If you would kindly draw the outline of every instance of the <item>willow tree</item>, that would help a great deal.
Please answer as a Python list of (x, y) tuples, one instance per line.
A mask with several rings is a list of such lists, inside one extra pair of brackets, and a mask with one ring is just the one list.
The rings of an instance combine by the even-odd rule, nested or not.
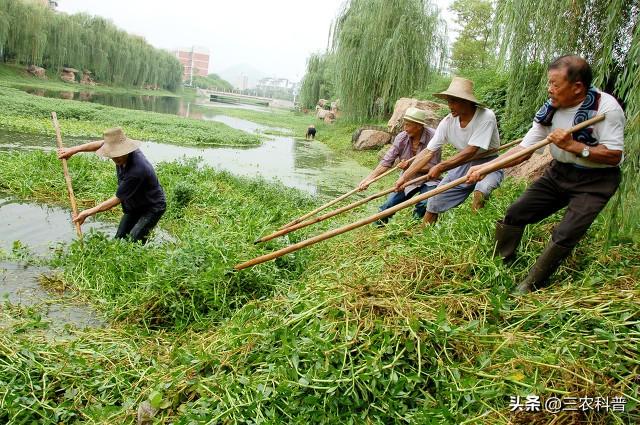
[(415, 90), (424, 86), (434, 74), (442, 68), (446, 47), (444, 24), (439, 15), (438, 9), (427, 0), (350, 0), (338, 17), (334, 31), (332, 48), (336, 58), (336, 77), (338, 93), (346, 116), (355, 120), (378, 119), (389, 112), (398, 98), (409, 95)]
[(53, 70), (66, 66), (91, 71), (99, 82), (132, 86), (155, 85), (173, 90), (180, 84), (182, 71), (181, 63), (168, 52), (154, 48), (141, 37), (128, 34), (102, 18), (83, 14), (66, 15), (54, 12), (41, 4), (26, 2), (19, 0), (0, 0), (0, 50), (3, 60), (11, 60), (17, 63), (40, 65)]
[(506, 110), (513, 123), (528, 124), (536, 109), (546, 97), (546, 66), (554, 57), (564, 54), (578, 54), (586, 58), (592, 65), (594, 72), (594, 84), (617, 97), (625, 109), (627, 120), (625, 136), (625, 159), (623, 165), (623, 183), (609, 210), (610, 228), (620, 235), (640, 235), (640, 198), (637, 194), (640, 180), (640, 0), (557, 0), (549, 7), (541, 7), (537, 0), (498, 0), (495, 26), (502, 60), (509, 73)]
[(43, 57), (47, 39), (47, 31), (42, 31), (46, 26), (47, 20), (46, 9), (38, 6), (25, 3), (15, 0), (0, 0), (0, 7), (9, 20), (8, 31), (4, 48), (5, 56), (12, 58), (22, 63), (37, 64), (41, 62)]
[(335, 97), (335, 91), (334, 87), (335, 81), (335, 57), (330, 54), (312, 54), (307, 61), (307, 65), (306, 72), (301, 85), (300, 94), (300, 103), (306, 108), (314, 108), (320, 98), (331, 99)]
[(6, 13), (0, 8), (0, 60), (2, 60), (4, 56), (4, 47), (7, 41), (10, 21)]
[(492, 56), (491, 47), (489, 43), (491, 32), (491, 25), (486, 25), (492, 21), (494, 3), (490, 0), (455, 0), (448, 9), (456, 14), (455, 22), (461, 27), (460, 33), (452, 46), (451, 57), (452, 66), (459, 71), (481, 68), (485, 67), (489, 62)]

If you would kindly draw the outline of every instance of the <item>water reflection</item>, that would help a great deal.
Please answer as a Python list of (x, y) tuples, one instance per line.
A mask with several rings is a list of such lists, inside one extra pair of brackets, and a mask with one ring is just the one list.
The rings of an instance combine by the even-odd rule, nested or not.
[(66, 91), (46, 90), (41, 88), (27, 87), (22, 89), (31, 94), (44, 97), (83, 101), (121, 108), (137, 110), (141, 110), (169, 114), (187, 116), (188, 102), (184, 102), (181, 97), (165, 96), (133, 95), (85, 91), (79, 92)]
[(186, 100), (182, 97), (168, 96), (136, 95), (117, 93), (109, 93), (85, 91), (76, 92), (44, 89), (37, 87), (18, 87), (26, 92), (37, 96), (94, 103), (109, 106), (128, 109), (148, 111), (167, 114), (176, 115), (198, 119), (202, 119), (202, 111), (195, 111), (193, 107), (200, 106), (213, 106), (221, 108), (247, 109), (262, 112), (268, 112), (268, 108), (254, 105), (236, 104), (231, 104), (219, 102), (211, 102), (199, 99), (195, 101)]

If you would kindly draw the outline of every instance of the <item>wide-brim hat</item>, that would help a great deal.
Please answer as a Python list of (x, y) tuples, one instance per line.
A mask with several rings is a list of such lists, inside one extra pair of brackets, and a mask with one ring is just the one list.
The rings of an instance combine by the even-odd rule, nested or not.
[(408, 107), (402, 119), (414, 122), (424, 125), (427, 117), (425, 111), (415, 107)]
[(116, 128), (112, 128), (104, 131), (103, 145), (95, 152), (99, 155), (110, 158), (120, 157), (128, 154), (134, 151), (140, 147), (141, 143), (140, 141), (128, 138), (122, 129), (118, 127)]
[(439, 93), (434, 93), (433, 96), (446, 100), (449, 97), (453, 97), (469, 101), (479, 106), (483, 106), (478, 100), (473, 93), (473, 82), (467, 79), (459, 77), (454, 77), (451, 82), (447, 90)]

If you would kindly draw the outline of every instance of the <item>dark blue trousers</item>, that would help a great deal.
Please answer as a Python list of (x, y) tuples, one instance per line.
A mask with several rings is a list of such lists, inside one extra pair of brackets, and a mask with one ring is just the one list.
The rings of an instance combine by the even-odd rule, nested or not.
[[(425, 193), (437, 187), (437, 185), (430, 185), (424, 184), (419, 187), (414, 189), (407, 194), (402, 191), (392, 193), (384, 204), (378, 209), (381, 211), (388, 209), (401, 203), (411, 198), (416, 195)], [(416, 203), (413, 213), (413, 216), (417, 219), (422, 219), (426, 212), (426, 208), (427, 200)], [(392, 215), (379, 220), (383, 223), (387, 223), (388, 221), (393, 215)]]
[(115, 236), (116, 239), (126, 238), (128, 237), (133, 241), (141, 241), (144, 245), (147, 241), (148, 235), (158, 222), (165, 211), (165, 210), (154, 212), (134, 212), (124, 213)]

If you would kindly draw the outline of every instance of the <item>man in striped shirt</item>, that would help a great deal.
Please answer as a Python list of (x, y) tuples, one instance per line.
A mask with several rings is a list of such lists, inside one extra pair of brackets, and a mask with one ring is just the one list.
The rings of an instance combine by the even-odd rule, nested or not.
[[(414, 157), (425, 148), (433, 136), (435, 130), (425, 127), (426, 112), (413, 107), (407, 109), (403, 118), (403, 131), (397, 135), (392, 145), (378, 165), (367, 177), (360, 182), (359, 187), (361, 191), (367, 189), (372, 180), (385, 172), (393, 166), (396, 160), (400, 161), (398, 165), (400, 169), (405, 170), (409, 167), (410, 162), (408, 160)], [(426, 180), (415, 184), (407, 186), (402, 190), (391, 194), (387, 201), (380, 208), (380, 212), (401, 203), (420, 193), (424, 193), (438, 186), (439, 180)], [(440, 162), (441, 153), (439, 148), (434, 154), (431, 159), (414, 177), (415, 178), (426, 175), (430, 168)], [(413, 215), (420, 220), (426, 213), (426, 201), (416, 204)], [(384, 224), (388, 222), (390, 216), (380, 220), (377, 224)]]

